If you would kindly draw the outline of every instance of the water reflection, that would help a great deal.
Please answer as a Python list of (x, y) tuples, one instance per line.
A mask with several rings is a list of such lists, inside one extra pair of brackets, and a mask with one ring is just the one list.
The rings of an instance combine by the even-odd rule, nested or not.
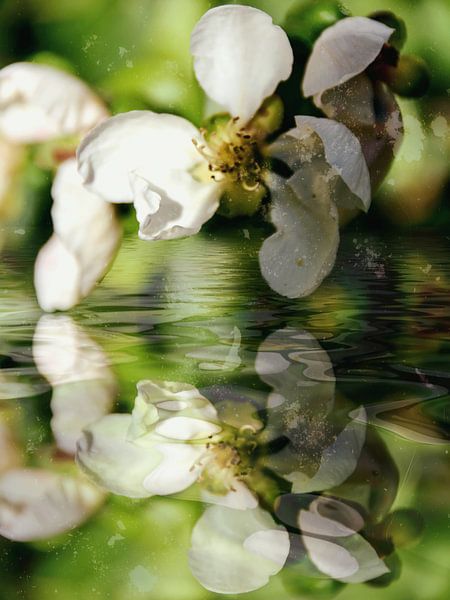
[(21, 421), (20, 407), (8, 406), (0, 408), (0, 447), (2, 455), (0, 466), (0, 533), (6, 538), (17, 541), (29, 541), (49, 538), (77, 527), (91, 516), (104, 501), (104, 493), (80, 474), (73, 463), (77, 440), (85, 426), (111, 410), (115, 394), (115, 379), (107, 364), (106, 358), (101, 349), (78, 328), (69, 316), (42, 316), (36, 327), (33, 344), (33, 356), (39, 370), (52, 386), (53, 392), (50, 406), (53, 415), (50, 422), (55, 442), (34, 455), (31, 462), (16, 436), (21, 430)]
[[(370, 586), (392, 584), (392, 594), (432, 571), (445, 590), (442, 525), (447, 515), (445, 455), (445, 396), (448, 386), (445, 339), (437, 334), (445, 306), (443, 292), (427, 300), (428, 286), (421, 291), (417, 278), (430, 278), (420, 269), (432, 259), (421, 258), (403, 263), (404, 248), (390, 259), (384, 245), (374, 246), (387, 275), (382, 279), (344, 256), (335, 276), (306, 303), (291, 303), (269, 295), (252, 271), (251, 260), (243, 263), (246, 272), (231, 266), (240, 246), (223, 238), (215, 254), (202, 255), (200, 241), (142, 253), (141, 261), (129, 262), (126, 244), (115, 269), (91, 299), (68, 319), (59, 315), (35, 323), (40, 316), (15, 259), (6, 262), (9, 273), (2, 276), (0, 316), (2, 326), (0, 379), (3, 471), (31, 470), (35, 483), (27, 489), (45, 488), (36, 476), (39, 471), (79, 479), (71, 454), (81, 429), (91, 420), (127, 422), (122, 441), (129, 448), (128, 432), (138, 380), (141, 413), (134, 413), (134, 443), (140, 460), (145, 449), (145, 468), (133, 470), (141, 463), (123, 453), (113, 437), (107, 465), (116, 464), (128, 487), (136, 476), (136, 495), (118, 489), (107, 497), (96, 484), (99, 502), (61, 522), (58, 530), (40, 530), (41, 540), (70, 529), (70, 535), (50, 538), (46, 545), (14, 545), (0, 539), (4, 563), (32, 555), (34, 563), (28, 568), (36, 598), (91, 596), (93, 587), (106, 598), (179, 598), (182, 587), (188, 600), (212, 600), (216, 589), (228, 593), (258, 587), (253, 598), (313, 597), (321, 593), (353, 600), (364, 588), (347, 582), (369, 580)], [(152, 405), (161, 424), (186, 413), (186, 398), (195, 404), (198, 419), (221, 428), (216, 439), (176, 440), (165, 438), (163, 443), (205, 450), (194, 484), (187, 486), (193, 474), (177, 459), (178, 484), (187, 483), (182, 492), (149, 498), (141, 482), (153, 471), (152, 493), (168, 492), (167, 483), (173, 484), (172, 468), (156, 470), (155, 452), (142, 446), (150, 437)], [(42, 507), (81, 506), (67, 484), (60, 493), (47, 491), (31, 511), (43, 524)], [(235, 458), (247, 448), (248, 473), (242, 482)], [(415, 508), (424, 514), (428, 526), (416, 547), (422, 521)], [(4, 514), (11, 514), (11, 498), (5, 484)], [(36, 532), (21, 530), (21, 539), (33, 540)], [(80, 581), (81, 556), (90, 556)], [(241, 253), (251, 253), (251, 242), (246, 238)], [(136, 242), (131, 241), (129, 254), (136, 255)], [(415, 321), (405, 317), (411, 308)], [(245, 281), (256, 282), (250, 291)], [(241, 522), (248, 515), (248, 530)], [(235, 482), (245, 483), (246, 493)], [(14, 519), (19, 523), (16, 502)]]

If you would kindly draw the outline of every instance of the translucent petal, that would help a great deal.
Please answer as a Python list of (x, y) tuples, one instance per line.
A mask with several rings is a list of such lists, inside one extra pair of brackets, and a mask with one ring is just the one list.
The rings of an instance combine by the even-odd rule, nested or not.
[(205, 588), (215, 593), (234, 594), (249, 592), (260, 588), (267, 584), (270, 578), (281, 570), (289, 553), (289, 537), (287, 532), (282, 526), (276, 525), (271, 516), (260, 508), (242, 511), (218, 506), (208, 507), (195, 526), (192, 534), (189, 561), (192, 573)]
[[(322, 194), (316, 195), (313, 188), (309, 190), (310, 197), (299, 197), (294, 191), (287, 181), (273, 174), (269, 183), (272, 196), (270, 219), (278, 231), (265, 240), (259, 252), (259, 261), (262, 274), (272, 289), (285, 296), (295, 298), (308, 295), (316, 289), (334, 266), (339, 240), (337, 213), (334, 204)], [(318, 186), (322, 183), (319, 175), (317, 179)]]

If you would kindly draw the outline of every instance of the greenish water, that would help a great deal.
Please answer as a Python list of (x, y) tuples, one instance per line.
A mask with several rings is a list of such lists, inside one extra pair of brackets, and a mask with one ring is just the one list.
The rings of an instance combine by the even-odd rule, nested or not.
[[(13, 434), (26, 466), (57, 470), (59, 462), (73, 460), (55, 448), (54, 431), (50, 428), (52, 387), (36, 366), (32, 342), (38, 322), (51, 325), (52, 336), (69, 323), (82, 335), (81, 351), (88, 362), (101, 351), (112, 380), (112, 412), (128, 412), (133, 408), (137, 382), (148, 379), (182, 382), (196, 386), (226, 420), (244, 424), (251, 410), (261, 412), (267, 428), (272, 418), (283, 422), (300, 462), (312, 477), (324, 452), (347, 421), (349, 414), (363, 404), (367, 417), (366, 437), (354, 471), (331, 495), (359, 507), (365, 521), (365, 535), (390, 567), (390, 574), (370, 584), (343, 584), (313, 568), (288, 517), (293, 508), (275, 510), (275, 518), (289, 527), (292, 548), (285, 566), (264, 588), (241, 596), (262, 599), (342, 598), (443, 600), (450, 595), (449, 564), (449, 506), (450, 501), (448, 384), (450, 376), (449, 239), (444, 235), (415, 232), (382, 237), (346, 230), (334, 272), (310, 298), (292, 301), (274, 294), (258, 275), (257, 251), (262, 232), (252, 228), (219, 234), (213, 232), (169, 243), (143, 243), (128, 235), (112, 270), (94, 293), (67, 317), (55, 316), (43, 322), (29, 282), (34, 252), (23, 243), (13, 253), (5, 251), (0, 271), (0, 415)], [(164, 497), (136, 500), (110, 494), (84, 523), (52, 539), (23, 543), (0, 538), (1, 598), (60, 599), (69, 600), (93, 598), (171, 600), (222, 598), (204, 588), (191, 573), (188, 557), (193, 529), (206, 509), (202, 502)], [(336, 381), (336, 389), (324, 410), (323, 391), (314, 376), (307, 397), (299, 387), (305, 386), (302, 351), (291, 340), (298, 334), (325, 352), (333, 366), (324, 375)], [(266, 376), (255, 365), (264, 350), (270, 352), (270, 361), (293, 360), (287, 370)], [(266, 402), (271, 391), (287, 397), (286, 410)], [(52, 350), (55, 363), (64, 351), (64, 342)], [(72, 409), (76, 414), (78, 397), (74, 394)], [(79, 399), (91, 392), (81, 388)]]

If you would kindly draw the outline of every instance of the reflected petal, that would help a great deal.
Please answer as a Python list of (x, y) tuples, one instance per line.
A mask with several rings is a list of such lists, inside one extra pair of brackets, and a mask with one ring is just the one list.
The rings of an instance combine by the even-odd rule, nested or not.
[[(270, 218), (277, 231), (264, 241), (259, 253), (259, 261), (262, 274), (273, 290), (290, 298), (298, 298), (312, 293), (329, 273), (334, 266), (339, 240), (337, 213), (333, 203), (322, 192), (316, 196), (314, 188), (309, 190), (310, 197), (298, 197), (288, 182), (273, 174), (269, 183), (272, 195)], [(317, 177), (316, 182), (318, 187), (327, 186), (326, 182)]]
[(207, 589), (215, 593), (232, 594), (249, 592), (263, 587), (271, 577), (281, 570), (289, 553), (289, 536), (284, 528), (276, 524), (268, 513), (258, 508), (252, 510), (240, 511), (213, 505), (206, 510), (193, 529), (189, 554), (189, 563), (194, 577)]
[(389, 39), (394, 30), (379, 22), (365, 17), (350, 17), (341, 20), (324, 30), (315, 43), (306, 67), (303, 83), (303, 93), (307, 97), (319, 94), (329, 89), (342, 84), (365, 70), (376, 58), (384, 45)]
[(70, 530), (84, 522), (96, 510), (103, 499), (103, 493), (86, 481), (79, 478), (63, 475), (40, 469), (18, 469), (9, 471), (0, 477), (0, 534), (9, 539), (16, 541), (30, 541), (48, 538)]
[(273, 94), (279, 83), (287, 79), (292, 71), (293, 53), (286, 33), (279, 27), (273, 24), (272, 18), (263, 11), (247, 6), (221, 6), (210, 10), (202, 17), (192, 33), (191, 42), (191, 52), (194, 57), (194, 67), (197, 79), (209, 97), (222, 106), (234, 117), (240, 117), (244, 123), (248, 122), (260, 107), (265, 98)]
[(137, 498), (149, 497), (151, 493), (144, 487), (143, 483), (148, 474), (152, 472), (160, 462), (162, 457), (160, 453), (153, 450), (150, 446), (144, 447), (134, 444), (126, 439), (132, 416), (124, 414), (111, 414), (88, 426), (79, 440), (77, 446), (77, 461), (81, 468), (96, 482), (116, 494)]
[(130, 429), (128, 433), (129, 439), (138, 442), (140, 437), (155, 431), (155, 427), (159, 423), (160, 425), (168, 419), (179, 417), (189, 418), (202, 423), (201, 427), (204, 431), (206, 438), (210, 433), (210, 427), (219, 420), (214, 407), (194, 386), (180, 382), (174, 382), (151, 380), (142, 380), (137, 384), (138, 394), (135, 401)]
[[(332, 578), (351, 583), (361, 583), (380, 576), (390, 571), (379, 557), (371, 545), (360, 535), (354, 532), (328, 518), (321, 516), (317, 511), (317, 504), (312, 511), (300, 510), (298, 525), (301, 531), (307, 533), (302, 539), (311, 560), (319, 570)], [(339, 530), (344, 534), (339, 537)], [(332, 539), (323, 539), (327, 537)]]
[(314, 476), (310, 478), (303, 473), (297, 472), (291, 473), (285, 477), (293, 483), (292, 489), (293, 493), (307, 493), (330, 489), (339, 485), (348, 479), (355, 470), (366, 437), (365, 414), (365, 409), (361, 406), (356, 415), (337, 437), (334, 443), (323, 452), (319, 468)]
[(149, 492), (149, 495), (169, 495), (181, 492), (193, 485), (198, 478), (202, 469), (199, 460), (207, 448), (203, 445), (175, 444), (166, 443), (168, 444), (156, 444), (155, 449), (161, 456), (161, 461), (146, 477), (143, 483), (144, 488)]
[(53, 67), (40, 64), (23, 62), (9, 65), (0, 71), (0, 132), (5, 138), (18, 143), (36, 143), (64, 136), (85, 132), (108, 116), (107, 110), (99, 98), (79, 79)]

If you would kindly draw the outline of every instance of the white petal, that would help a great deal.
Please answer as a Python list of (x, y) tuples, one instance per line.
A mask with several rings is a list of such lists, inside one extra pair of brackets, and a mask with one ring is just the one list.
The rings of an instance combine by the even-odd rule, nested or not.
[(295, 117), (297, 129), (289, 131), (289, 135), (294, 135), (301, 138), (308, 130), (315, 132), (320, 138), (323, 144), (326, 160), (339, 175), (354, 195), (361, 200), (361, 208), (367, 212), (370, 205), (371, 197), (370, 175), (368, 169), (359, 140), (345, 125), (329, 119), (301, 116)]
[(248, 6), (221, 6), (210, 10), (202, 17), (192, 33), (191, 42), (191, 52), (194, 58), (194, 68), (198, 81), (210, 98), (222, 106), (234, 117), (240, 117), (244, 123), (249, 122), (266, 98), (274, 93), (279, 83), (287, 79), (291, 74), (293, 61), (293, 53), (286, 33), (279, 27), (273, 24), (271, 17), (262, 11)]
[(388, 41), (394, 30), (379, 22), (365, 17), (349, 17), (339, 21), (334, 25), (324, 30), (315, 43), (306, 67), (303, 83), (303, 92), (306, 97), (312, 96), (339, 85), (361, 73), (373, 62), (380, 52), (384, 44)]
[(81, 275), (80, 266), (76, 258), (65, 246), (56, 234), (54, 234), (40, 250), (36, 259), (34, 270), (34, 284), (39, 305), (44, 311), (51, 312), (57, 310), (67, 310), (81, 301)]
[(339, 485), (348, 479), (355, 470), (365, 439), (366, 432), (365, 419), (365, 411), (362, 406), (356, 415), (337, 437), (334, 443), (323, 452), (319, 468), (314, 476), (310, 478), (303, 473), (293, 472), (285, 477), (293, 483), (292, 493), (305, 493), (330, 489)]
[(83, 437), (79, 439), (77, 446), (77, 461), (81, 468), (97, 483), (117, 494), (137, 498), (143, 498), (152, 495), (145, 488), (143, 483), (148, 474), (157, 467), (161, 460), (161, 454), (153, 450), (151, 446), (142, 447), (127, 440), (127, 434), (131, 421), (131, 416), (126, 414), (110, 414), (85, 429)]
[(0, 71), (0, 133), (8, 139), (18, 143), (30, 143), (41, 142), (63, 136), (85, 132), (107, 117), (107, 111), (100, 99), (80, 80), (73, 76), (50, 66), (26, 62), (9, 65)]
[(79, 478), (62, 475), (41, 469), (18, 469), (9, 471), (0, 478), (0, 535), (15, 541), (31, 541), (51, 537), (72, 529), (84, 522), (96, 510), (103, 499), (103, 493), (86, 481)]
[(80, 293), (82, 297), (87, 296), (95, 285), (103, 276), (107, 270), (116, 252), (121, 239), (121, 230), (113, 207), (97, 196), (86, 190), (78, 173), (76, 159), (70, 159), (61, 164), (57, 172), (52, 188), (53, 205), (52, 212), (54, 231), (79, 262), (81, 279), (80, 284)]
[(158, 444), (154, 447), (160, 454), (162, 458), (160, 464), (148, 474), (143, 483), (144, 487), (149, 493), (149, 495), (169, 495), (181, 492), (190, 487), (198, 478), (202, 468), (199, 462), (200, 458), (205, 451), (205, 445), (173, 444), (168, 443), (166, 444)]
[(166, 191), (153, 185), (143, 178), (135, 174), (131, 174), (130, 178), (134, 196), (134, 204), (139, 225), (139, 238), (147, 241), (166, 239), (173, 239), (193, 235), (199, 232), (203, 224), (209, 220), (215, 213), (218, 207), (221, 188), (218, 184), (201, 184), (195, 181), (189, 173), (181, 171), (173, 171), (170, 186), (180, 200), (175, 202)]
[[(265, 240), (259, 252), (259, 261), (262, 274), (272, 289), (281, 294), (290, 298), (295, 298), (308, 295), (316, 289), (334, 266), (339, 240), (337, 213), (333, 203), (319, 194), (317, 198), (299, 198), (285, 180), (273, 174), (270, 184), (272, 199), (270, 218), (278, 231)], [(314, 188), (309, 191), (314, 196)]]
[(215, 593), (230, 594), (245, 593), (261, 588), (268, 582), (270, 577), (279, 572), (283, 566), (289, 553), (289, 536), (284, 528), (276, 525), (271, 516), (259, 508), (243, 511), (218, 506), (208, 507), (194, 527), (189, 554), (189, 561), (192, 573), (205, 588)]
[(78, 150), (79, 171), (86, 186), (93, 192), (111, 202), (135, 202), (140, 228), (140, 237), (147, 240), (172, 238), (195, 233), (217, 210), (222, 187), (214, 182), (206, 183), (197, 181), (191, 173), (193, 169), (206, 161), (197, 151), (192, 140), (199, 137), (199, 131), (186, 120), (174, 115), (153, 113), (149, 111), (133, 111), (115, 116), (94, 129), (81, 143)]
[(357, 560), (345, 549), (336, 543), (318, 538), (314, 538), (304, 535), (303, 539), (307, 550), (311, 560), (321, 572), (335, 579), (341, 579), (357, 573), (359, 566)]

